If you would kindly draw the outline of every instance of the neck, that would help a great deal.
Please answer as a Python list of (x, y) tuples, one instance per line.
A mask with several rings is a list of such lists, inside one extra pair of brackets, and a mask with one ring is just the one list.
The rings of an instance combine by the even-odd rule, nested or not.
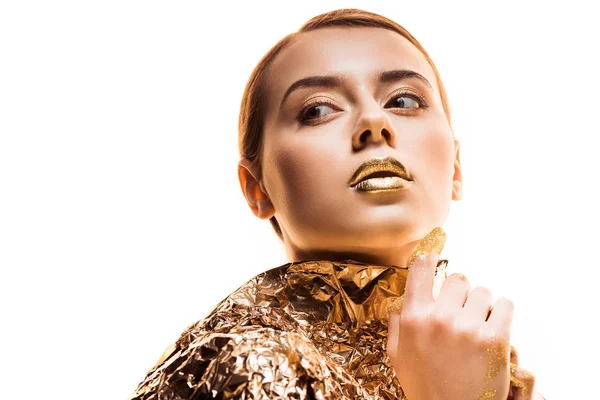
[(410, 256), (420, 241), (416, 241), (410, 242), (391, 248), (363, 249), (346, 249), (339, 251), (333, 250), (311, 249), (313, 250), (300, 249), (290, 242), (286, 243), (286, 251), (288, 262), (297, 262), (309, 260), (318, 260), (341, 261), (350, 259), (368, 264), (379, 265), (392, 265), (401, 267), (405, 267)]

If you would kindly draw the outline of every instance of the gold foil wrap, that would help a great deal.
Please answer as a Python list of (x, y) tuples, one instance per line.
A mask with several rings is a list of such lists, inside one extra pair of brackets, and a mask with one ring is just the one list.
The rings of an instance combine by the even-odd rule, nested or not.
[[(322, 261), (308, 261), (285, 264), (257, 275), (224, 299), (202, 320), (189, 326), (175, 343), (169, 346), (132, 395), (131, 400), (236, 399), (395, 399), (406, 399), (386, 352), (388, 308), (393, 299), (403, 295), (408, 272), (407, 268), (392, 266), (377, 266), (347, 260), (342, 262)], [(434, 294), (446, 278), (448, 260), (438, 260), (434, 285)], [(511, 347), (511, 360), (516, 366), (517, 352)], [(512, 376), (511, 399), (515, 383)]]
[[(207, 317), (187, 328), (174, 345), (170, 346), (140, 384), (131, 398), (136, 400), (227, 399), (405, 399), (386, 352), (387, 338), (387, 307), (393, 298), (403, 295), (408, 268), (392, 266), (376, 266), (348, 260), (342, 262), (322, 261), (308, 261), (286, 264), (255, 276), (219, 303)], [(436, 273), (446, 269), (448, 260), (438, 260), (435, 278), (445, 279), (445, 275)]]

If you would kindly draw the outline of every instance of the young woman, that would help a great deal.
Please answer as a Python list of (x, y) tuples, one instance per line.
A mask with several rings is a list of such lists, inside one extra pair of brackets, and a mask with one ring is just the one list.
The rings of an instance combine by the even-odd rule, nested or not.
[(261, 219), (269, 219), (286, 248), (289, 263), (257, 275), (217, 305), (205, 319), (189, 327), (165, 353), (133, 394), (133, 399), (273, 399), (497, 399), (541, 399), (534, 391), (534, 375), (519, 367), (516, 352), (511, 351), (510, 338), (513, 304), (503, 297), (493, 305), (490, 291), (481, 287), (472, 289), (463, 274), (445, 275), (446, 260), (438, 259), (446, 238), (442, 227), (452, 201), (462, 199), (462, 178), (458, 139), (454, 137), (445, 90), (435, 65), (420, 44), (397, 23), (378, 15), (350, 8), (319, 15), (275, 45), (259, 63), (250, 77), (242, 102), (239, 123), (240, 162), (238, 171), (241, 188), (252, 212)]

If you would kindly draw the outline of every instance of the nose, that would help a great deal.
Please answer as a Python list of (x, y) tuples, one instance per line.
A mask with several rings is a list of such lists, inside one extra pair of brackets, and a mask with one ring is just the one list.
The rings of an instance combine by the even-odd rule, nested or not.
[(382, 141), (387, 141), (389, 146), (396, 147), (396, 133), (389, 117), (385, 110), (375, 101), (372, 100), (365, 104), (359, 109), (360, 114), (357, 121), (352, 137), (352, 145), (354, 150), (359, 150), (367, 146), (371, 143), (377, 144)]

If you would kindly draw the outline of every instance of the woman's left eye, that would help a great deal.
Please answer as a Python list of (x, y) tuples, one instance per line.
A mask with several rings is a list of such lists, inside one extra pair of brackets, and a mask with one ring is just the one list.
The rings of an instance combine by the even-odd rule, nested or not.
[(400, 93), (391, 99), (385, 106), (385, 108), (389, 106), (393, 108), (404, 108), (413, 109), (426, 108), (426, 104), (423, 99), (416, 95), (409, 93)]

